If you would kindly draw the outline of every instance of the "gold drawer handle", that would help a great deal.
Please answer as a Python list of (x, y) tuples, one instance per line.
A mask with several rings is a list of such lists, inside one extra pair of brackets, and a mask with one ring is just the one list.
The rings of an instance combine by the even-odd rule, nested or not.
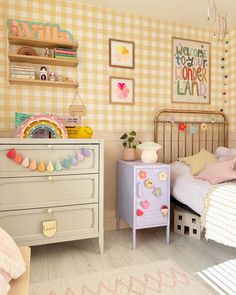
[(53, 211), (53, 210), (49, 208), (47, 211), (47, 213), (51, 214)]
[(53, 179), (50, 175), (48, 178), (49, 181), (52, 181)]

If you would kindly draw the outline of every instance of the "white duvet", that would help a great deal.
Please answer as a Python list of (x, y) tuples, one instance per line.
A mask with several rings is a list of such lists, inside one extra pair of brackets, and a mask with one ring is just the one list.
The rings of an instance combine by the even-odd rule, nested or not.
[(212, 187), (212, 185), (206, 181), (196, 179), (191, 175), (189, 171), (189, 167), (183, 163), (178, 161), (171, 164), (171, 195), (175, 197), (179, 201), (192, 209), (196, 212), (201, 215), (203, 211), (204, 207), (204, 198)]

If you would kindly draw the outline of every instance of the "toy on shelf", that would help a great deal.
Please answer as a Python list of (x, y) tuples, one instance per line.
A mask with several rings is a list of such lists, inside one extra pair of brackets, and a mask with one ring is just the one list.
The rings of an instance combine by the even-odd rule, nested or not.
[(22, 55), (33, 56), (37, 56), (37, 54), (35, 50), (31, 47), (27, 46), (24, 46), (20, 48), (19, 49), (17, 52), (18, 55)]
[(50, 115), (35, 115), (25, 120), (18, 128), (17, 133), (17, 137), (24, 138), (34, 138), (36, 133), (40, 130), (46, 130), (49, 132), (49, 136), (52, 138), (67, 138), (68, 136), (67, 131), (63, 124), (57, 119), (54, 116)]
[(93, 131), (91, 127), (87, 126), (83, 126), (79, 127), (66, 127), (68, 133), (68, 137), (71, 138), (91, 138), (93, 134)]
[(44, 81), (48, 79), (48, 72), (46, 67), (44, 66), (43, 65), (40, 69), (40, 80), (43, 80)]

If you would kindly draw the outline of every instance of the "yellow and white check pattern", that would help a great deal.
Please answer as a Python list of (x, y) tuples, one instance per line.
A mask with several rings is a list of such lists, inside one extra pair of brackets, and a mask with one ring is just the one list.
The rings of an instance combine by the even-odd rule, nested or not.
[[(87, 107), (87, 123), (97, 131), (121, 131), (134, 129), (139, 132), (152, 131), (154, 113), (163, 108), (219, 109), (223, 108), (227, 112), (236, 113), (236, 105), (232, 111), (228, 104), (224, 104), (222, 94), (223, 81), (221, 67), (221, 59), (224, 52), (224, 44), (217, 43), (209, 30), (152, 19), (147, 17), (131, 15), (125, 13), (78, 3), (78, 1), (54, 0), (36, 0), (32, 1), (22, 0), (0, 0), (2, 8), (0, 17), (1, 21), (0, 32), (1, 43), (0, 60), (0, 130), (9, 130), (14, 129), (14, 112), (67, 114), (69, 105), (73, 98), (75, 90), (50, 87), (9, 85), (7, 79), (7, 34), (6, 19), (13, 19), (57, 23), (64, 29), (71, 31), (79, 43), (79, 63), (78, 72), (79, 92)], [(211, 105), (171, 104), (171, 36), (180, 37), (203, 41), (212, 42), (211, 61)], [(109, 67), (109, 49), (108, 42), (109, 38), (126, 40), (135, 42), (135, 69), (126, 69)], [(135, 92), (134, 105), (117, 105), (109, 104), (109, 76), (135, 78)], [(233, 32), (234, 40), (236, 32)], [(60, 71), (66, 71), (63, 67)]]

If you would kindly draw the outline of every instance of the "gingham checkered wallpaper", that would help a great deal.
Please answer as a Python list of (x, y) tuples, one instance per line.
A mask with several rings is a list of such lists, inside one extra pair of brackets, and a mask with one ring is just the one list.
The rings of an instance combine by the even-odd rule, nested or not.
[[(32, 86), (9, 86), (7, 79), (7, 43), (6, 20), (10, 18), (31, 21), (51, 22), (60, 24), (62, 28), (70, 30), (79, 41), (79, 55), (80, 63), (78, 69), (78, 79), (80, 86), (79, 91), (87, 107), (87, 122), (97, 131), (121, 131), (134, 129), (138, 131), (151, 131), (153, 127), (153, 119), (155, 111), (165, 108), (219, 109), (224, 108), (227, 113), (230, 104), (224, 104), (222, 94), (222, 83), (221, 58), (224, 51), (224, 45), (216, 42), (209, 30), (157, 20), (148, 17), (136, 16), (112, 10), (90, 6), (73, 1), (55, 0), (36, 0), (32, 1), (22, 0), (0, 0), (3, 9), (1, 11), (0, 44), (1, 48), (0, 53), (0, 130), (9, 130), (14, 128), (14, 111), (21, 112), (67, 114), (69, 105), (75, 92), (69, 89)], [(211, 61), (211, 105), (195, 105), (171, 104), (171, 40), (172, 36), (212, 42)], [(125, 69), (109, 67), (109, 57), (108, 42), (109, 38), (135, 41), (135, 69)], [(131, 106), (109, 104), (109, 76), (135, 78), (135, 104)], [(233, 49), (235, 60), (236, 54)], [(233, 34), (235, 41), (235, 32)]]

